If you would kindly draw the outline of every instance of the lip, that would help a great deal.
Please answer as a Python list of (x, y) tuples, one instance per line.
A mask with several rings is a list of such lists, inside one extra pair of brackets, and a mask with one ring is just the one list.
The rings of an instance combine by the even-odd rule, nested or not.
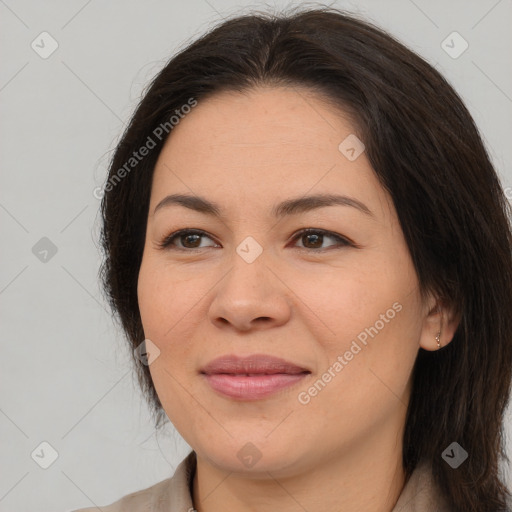
[(239, 357), (234, 355), (222, 356), (215, 359), (202, 368), (200, 372), (212, 389), (225, 396), (240, 400), (258, 400), (272, 395), (299, 382), (311, 373), (307, 368), (299, 366), (283, 359), (263, 354), (256, 354), (246, 357)]

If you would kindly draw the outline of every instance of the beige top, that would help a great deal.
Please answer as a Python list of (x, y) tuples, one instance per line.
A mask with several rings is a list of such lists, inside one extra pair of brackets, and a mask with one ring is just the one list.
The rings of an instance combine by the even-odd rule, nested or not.
[[(173, 477), (169, 478), (143, 490), (138, 491), (125, 496), (108, 506), (101, 506), (101, 512), (193, 512), (193, 507), (191, 493), (191, 485), (195, 473), (196, 463), (195, 451), (192, 451), (178, 466)], [(445, 502), (435, 490), (430, 473), (425, 464), (419, 464), (406, 484), (392, 512), (450, 512)], [(94, 507), (76, 510), (71, 512), (98, 512), (99, 508)]]

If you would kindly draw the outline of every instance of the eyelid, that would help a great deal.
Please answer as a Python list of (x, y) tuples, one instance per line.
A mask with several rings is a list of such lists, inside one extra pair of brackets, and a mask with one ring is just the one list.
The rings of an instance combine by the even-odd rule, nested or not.
[[(317, 249), (312, 249), (305, 247), (296, 247), (297, 249), (311, 253), (321, 253), (332, 250), (330, 247), (338, 248), (349, 247), (360, 248), (357, 244), (345, 236), (340, 235), (331, 231), (319, 228), (303, 228), (292, 235), (290, 239), (293, 241), (306, 234), (319, 234), (333, 238), (337, 240), (339, 244), (325, 248)], [(185, 228), (174, 232), (164, 237), (157, 245), (162, 250), (168, 249), (172, 245), (171, 241), (185, 234), (195, 234), (209, 238), (214, 241), (215, 241), (213, 237), (203, 230), (195, 228)], [(187, 248), (175, 247), (171, 250), (175, 250), (185, 252), (193, 252), (205, 249), (207, 247)]]

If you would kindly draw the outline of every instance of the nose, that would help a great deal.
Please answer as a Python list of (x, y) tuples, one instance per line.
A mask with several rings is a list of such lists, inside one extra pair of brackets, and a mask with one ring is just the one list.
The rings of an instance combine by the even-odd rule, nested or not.
[(280, 277), (278, 269), (272, 267), (264, 256), (265, 250), (257, 259), (250, 263), (246, 261), (236, 253), (233, 256), (230, 269), (215, 287), (215, 293), (210, 306), (208, 314), (210, 321), (218, 327), (224, 328), (231, 328), (238, 331), (260, 330), (280, 326), (287, 322), (291, 315), (291, 295), (289, 289)]

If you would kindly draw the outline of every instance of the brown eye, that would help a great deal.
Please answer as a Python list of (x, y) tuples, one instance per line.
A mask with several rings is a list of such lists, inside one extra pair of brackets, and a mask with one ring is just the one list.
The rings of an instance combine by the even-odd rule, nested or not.
[(184, 234), (179, 236), (179, 239), (184, 246), (188, 248), (197, 248), (197, 243), (199, 242), (200, 243), (202, 235), (201, 235), (195, 233), (191, 234)]
[[(180, 250), (195, 249), (201, 249), (209, 246), (201, 246), (201, 238), (210, 238), (205, 232), (198, 230), (192, 230), (181, 230), (166, 237), (163, 241), (158, 244), (160, 248), (171, 248)], [(176, 240), (180, 241), (178, 245), (175, 242)]]
[(294, 239), (303, 241), (303, 246), (298, 248), (305, 249), (310, 249), (316, 252), (322, 252), (328, 248), (322, 247), (324, 241), (329, 238), (337, 241), (337, 243), (329, 247), (349, 246), (352, 245), (348, 240), (331, 232), (315, 229), (306, 229), (297, 234)]
[(321, 247), (323, 240), (324, 235), (322, 234), (309, 233), (301, 235), (301, 240), (305, 246), (304, 247), (317, 249)]

